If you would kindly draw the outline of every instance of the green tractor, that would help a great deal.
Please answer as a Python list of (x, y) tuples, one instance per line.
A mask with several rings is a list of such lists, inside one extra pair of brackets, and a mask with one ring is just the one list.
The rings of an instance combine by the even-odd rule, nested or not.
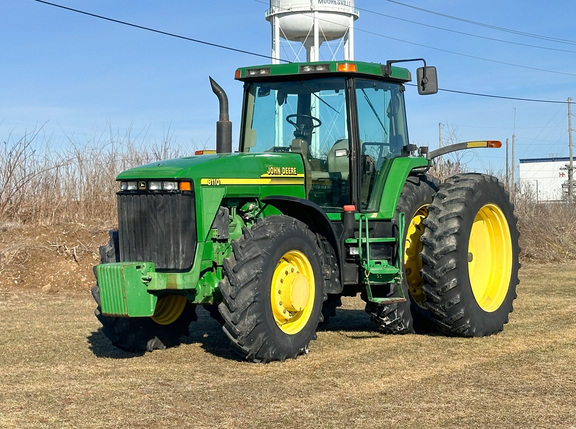
[[(405, 84), (412, 79), (409, 70), (391, 65), (349, 61), (278, 64), (237, 69), (235, 78), (245, 83), (239, 150), (233, 154), (227, 95), (212, 79), (212, 87), (220, 102), (216, 151), (132, 168), (118, 175), (118, 231), (111, 231), (111, 241), (100, 249), (102, 263), (96, 267), (97, 285), (92, 291), (104, 334), (119, 348), (139, 353), (177, 345), (196, 318), (196, 305), (205, 306), (223, 325), (223, 331), (243, 358), (256, 362), (280, 361), (306, 353), (320, 322), (334, 315), (342, 296), (360, 296), (366, 303), (366, 310), (379, 329), (387, 333), (416, 333), (434, 327), (452, 336), (485, 336), (501, 331), (511, 312), (518, 282), (519, 254), (517, 223), (508, 194), (496, 178), (481, 174), (460, 174), (440, 183), (428, 173), (434, 158), (451, 151), (479, 147), (500, 147), (497, 141), (465, 142), (428, 152), (409, 143), (404, 100)], [(425, 65), (417, 70), (417, 86), (420, 94), (437, 93), (436, 69)]]

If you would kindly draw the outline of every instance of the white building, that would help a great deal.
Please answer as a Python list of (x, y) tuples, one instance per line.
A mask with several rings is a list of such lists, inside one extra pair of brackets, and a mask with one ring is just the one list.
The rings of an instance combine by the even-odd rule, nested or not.
[(538, 201), (556, 201), (565, 200), (567, 195), (568, 175), (569, 157), (554, 157), (552, 158), (544, 158), (522, 159), (519, 160), (520, 185), (522, 190), (526, 190), (532, 192)]

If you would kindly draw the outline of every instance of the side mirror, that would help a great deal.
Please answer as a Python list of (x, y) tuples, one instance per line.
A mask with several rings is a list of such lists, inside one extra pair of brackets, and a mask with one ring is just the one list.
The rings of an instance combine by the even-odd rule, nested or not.
[(438, 92), (438, 85), (436, 68), (433, 66), (425, 66), (417, 69), (417, 77), (418, 93), (421, 95), (427, 95), (434, 94)]

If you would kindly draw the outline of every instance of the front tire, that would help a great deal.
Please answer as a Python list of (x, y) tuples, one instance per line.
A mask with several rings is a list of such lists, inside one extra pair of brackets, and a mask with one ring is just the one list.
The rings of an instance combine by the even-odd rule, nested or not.
[(305, 224), (289, 216), (272, 216), (260, 221), (250, 228), (245, 228), (242, 237), (233, 243), (233, 252), (224, 262), (225, 278), (219, 283), (223, 301), (218, 308), (225, 322), (223, 329), (238, 352), (249, 361), (264, 362), (294, 358), (308, 351), (309, 342), (316, 337), (316, 331), (322, 316), (322, 304), (325, 299), (324, 288), (325, 277), (322, 264), (325, 259), (317, 236), (311, 232)]
[(422, 237), (423, 247), (422, 258), (425, 283), (423, 290), (427, 298), (426, 303), (437, 326), (448, 334), (463, 336), (486, 336), (501, 331), (513, 309), (513, 302), (516, 297), (516, 287), (518, 283), (519, 253), (517, 222), (512, 204), (506, 191), (495, 177), (479, 174), (464, 174), (449, 178), (441, 187), (429, 209), (429, 215), (425, 222), (426, 231)]
[[(191, 322), (197, 319), (194, 305), (188, 302), (187, 297), (180, 295), (166, 295), (158, 300), (154, 315), (150, 317), (113, 317), (102, 314), (99, 288), (97, 284), (91, 291), (93, 297), (97, 304), (95, 315), (102, 325), (102, 330), (105, 336), (117, 347), (128, 352), (139, 353), (180, 345), (180, 338), (189, 335), (189, 326)], [(100, 247), (101, 263), (107, 263), (118, 262), (118, 236), (117, 231), (110, 231), (110, 240), (106, 245)]]

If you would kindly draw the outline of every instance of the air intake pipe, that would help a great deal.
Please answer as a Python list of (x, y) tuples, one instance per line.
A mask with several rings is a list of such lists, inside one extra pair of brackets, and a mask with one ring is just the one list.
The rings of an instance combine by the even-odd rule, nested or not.
[(219, 119), (216, 124), (216, 153), (232, 153), (232, 124), (229, 119), (228, 104), (228, 98), (224, 90), (210, 77), (210, 83), (213, 91), (218, 98), (219, 102)]

